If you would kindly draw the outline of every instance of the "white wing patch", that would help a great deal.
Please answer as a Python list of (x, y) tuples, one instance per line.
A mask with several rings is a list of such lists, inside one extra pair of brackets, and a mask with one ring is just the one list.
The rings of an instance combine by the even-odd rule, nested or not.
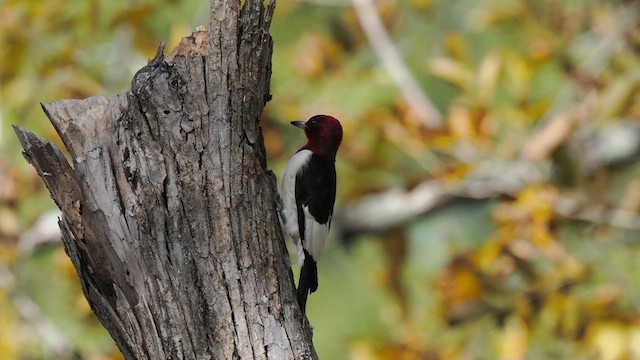
[(329, 231), (331, 218), (329, 218), (326, 224), (319, 224), (310, 213), (307, 206), (303, 206), (303, 210), (305, 215), (305, 228), (304, 247), (309, 252), (313, 259), (317, 262), (324, 250)]

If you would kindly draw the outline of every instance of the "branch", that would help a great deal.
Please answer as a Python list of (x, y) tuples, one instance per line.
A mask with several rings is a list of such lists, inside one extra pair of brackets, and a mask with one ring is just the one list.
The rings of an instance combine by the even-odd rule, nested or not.
[(402, 59), (385, 28), (374, 5), (371, 0), (352, 0), (352, 3), (364, 32), (369, 42), (391, 79), (399, 90), (414, 116), (418, 119), (428, 128), (439, 128), (442, 123), (441, 116), (435, 106), (417, 82)]
[[(479, 200), (497, 198), (503, 196), (515, 197), (525, 186), (541, 182), (548, 176), (541, 167), (525, 159), (512, 162), (488, 161), (480, 166), (477, 171), (461, 181), (428, 180), (408, 190), (395, 188), (378, 194), (369, 195), (354, 203), (347, 204), (337, 211), (333, 221), (332, 230), (338, 239), (348, 239), (362, 235), (383, 233), (405, 225), (434, 211), (460, 198), (466, 198)], [(608, 208), (602, 205), (587, 203), (568, 196), (560, 196), (553, 205), (553, 211), (560, 217), (628, 230), (640, 230), (640, 218), (635, 211), (640, 200), (625, 204), (617, 208)], [(612, 142), (610, 137), (601, 137), (597, 143), (591, 145), (596, 148), (603, 147)], [(636, 147), (627, 148), (635, 153), (640, 150), (640, 132), (634, 131)], [(635, 199), (640, 197), (635, 191), (638, 186), (633, 185), (629, 190), (632, 195), (625, 197)], [(627, 152), (618, 154), (622, 158), (627, 158), (633, 154)], [(617, 164), (620, 158), (616, 157), (607, 160)], [(630, 134), (629, 128), (625, 133)], [(628, 127), (634, 129), (633, 124)]]
[(360, 235), (372, 233), (382, 233), (405, 225), (458, 198), (466, 198), (481, 199), (492, 198), (506, 193), (515, 194), (527, 184), (539, 180), (543, 174), (530, 162), (510, 163), (488, 162), (475, 174), (462, 181), (445, 181), (437, 179), (428, 180), (409, 190), (397, 189), (392, 189), (382, 193), (367, 196), (357, 202), (343, 206), (337, 213), (333, 220), (332, 229), (338, 238), (349, 238)]

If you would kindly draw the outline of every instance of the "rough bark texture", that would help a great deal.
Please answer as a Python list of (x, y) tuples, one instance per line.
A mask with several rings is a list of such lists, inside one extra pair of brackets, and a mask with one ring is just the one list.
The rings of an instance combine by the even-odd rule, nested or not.
[(273, 2), (265, 9), (261, 1), (247, 0), (241, 9), (239, 2), (212, 0), (211, 31), (196, 31), (164, 59), (161, 48), (150, 64), (136, 73), (130, 90), (110, 100), (100, 97), (43, 104), (43, 108), (60, 135), (73, 161), (71, 166), (58, 148), (16, 127), (27, 160), (38, 170), (63, 214), (60, 221), (65, 247), (75, 266), (88, 301), (127, 359), (290, 359), (317, 358), (311, 340), (311, 332), (296, 303), (294, 285), (276, 211), (275, 176), (268, 171), (259, 122), (261, 112), (269, 96), (270, 65), (272, 44), (268, 29), (274, 8)]

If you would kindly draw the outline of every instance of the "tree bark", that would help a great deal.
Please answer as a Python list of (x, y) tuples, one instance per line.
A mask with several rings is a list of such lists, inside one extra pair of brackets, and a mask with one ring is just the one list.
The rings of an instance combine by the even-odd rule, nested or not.
[(74, 264), (88, 302), (127, 359), (293, 359), (316, 358), (309, 325), (296, 303), (293, 279), (276, 211), (276, 179), (268, 169), (259, 123), (262, 110), (269, 98), (272, 40), (268, 32), (275, 5), (274, 0), (265, 8), (260, 0), (237, 1), (211, 0), (211, 31), (198, 31), (187, 37), (165, 59), (162, 45), (154, 59), (134, 76), (131, 90), (110, 99), (95, 97), (83, 100), (64, 100), (42, 105), (69, 152), (72, 165), (58, 148), (19, 128), (15, 128), (24, 149), (25, 158), (37, 169), (62, 213), (60, 224), (65, 249)]

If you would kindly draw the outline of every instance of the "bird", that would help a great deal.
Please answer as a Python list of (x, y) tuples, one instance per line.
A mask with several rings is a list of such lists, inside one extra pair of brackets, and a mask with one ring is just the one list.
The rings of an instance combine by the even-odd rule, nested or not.
[(330, 227), (336, 194), (336, 178), (335, 161), (337, 152), (342, 140), (343, 132), (340, 122), (334, 117), (327, 115), (314, 115), (306, 121), (291, 121), (292, 125), (304, 130), (308, 142), (289, 159), (281, 183), (282, 213), (285, 229), (291, 236), (296, 246), (300, 273), (297, 291), (297, 299), (302, 312), (306, 314), (306, 304), (308, 295), (316, 291), (318, 287), (317, 263), (324, 250)]

